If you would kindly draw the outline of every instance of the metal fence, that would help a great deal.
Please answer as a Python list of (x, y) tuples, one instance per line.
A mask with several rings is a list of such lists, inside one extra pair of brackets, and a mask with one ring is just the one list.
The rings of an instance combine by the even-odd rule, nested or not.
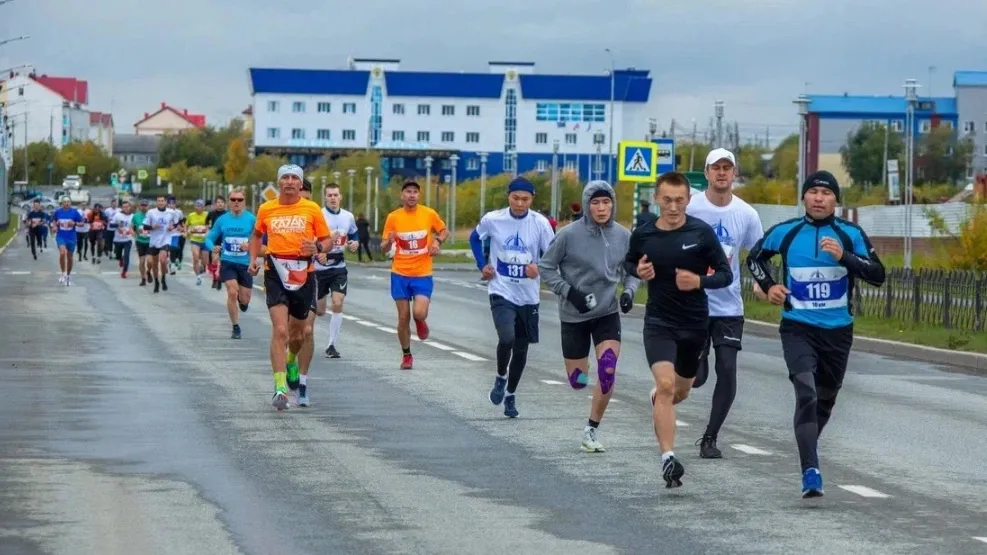
[[(917, 323), (964, 331), (983, 332), (986, 317), (985, 300), (987, 293), (987, 275), (973, 271), (953, 270), (911, 270), (903, 268), (888, 268), (885, 285), (877, 288), (858, 280), (854, 295), (854, 314), (906, 323)], [(744, 268), (743, 293), (745, 300), (753, 300), (753, 279)], [(780, 275), (780, 266), (772, 266), (772, 274), (777, 280)]]
[(8, 175), (5, 164), (0, 156), (0, 230), (6, 229), (7, 225), (11, 223), (10, 220), (9, 185), (7, 181)]

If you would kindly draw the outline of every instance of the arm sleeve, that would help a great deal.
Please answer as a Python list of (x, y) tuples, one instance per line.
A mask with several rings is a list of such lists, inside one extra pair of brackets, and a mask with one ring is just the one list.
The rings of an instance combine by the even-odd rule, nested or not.
[(783, 234), (780, 224), (773, 227), (759, 240), (755, 244), (749, 253), (746, 262), (748, 268), (761, 290), (766, 293), (770, 288), (776, 284), (770, 273), (768, 262), (779, 253), (780, 244)]
[(872, 285), (879, 287), (885, 282), (886, 276), (885, 268), (864, 231), (857, 228), (852, 228), (853, 248), (852, 252), (845, 249), (840, 262), (856, 277)]
[(481, 219), (477, 226), (471, 233), (469, 237), (469, 243), (478, 269), (482, 269), (486, 266), (487, 262), (484, 252), (483, 243), (489, 236), (489, 231), (490, 225), (488, 217), (485, 214)]
[(559, 265), (565, 258), (566, 238), (567, 234), (563, 231), (556, 235), (546, 252), (542, 256), (538, 264), (540, 276), (547, 287), (555, 294), (561, 297), (565, 298), (568, 294), (571, 287), (563, 278), (559, 270)]
[(355, 219), (351, 219), (349, 228), (347, 232), (347, 240), (354, 241), (358, 240), (358, 230), (356, 224)]
[(626, 275), (638, 279), (637, 268), (638, 263), (643, 256), (640, 250), (641, 234), (636, 230), (631, 233), (627, 254), (626, 252), (623, 263), (623, 269)]
[(708, 275), (700, 276), (700, 287), (703, 289), (718, 289), (728, 287), (733, 281), (733, 275), (724, 251), (720, 243), (711, 227), (705, 226), (703, 230), (702, 248), (706, 257), (708, 266), (714, 270), (713, 275)]

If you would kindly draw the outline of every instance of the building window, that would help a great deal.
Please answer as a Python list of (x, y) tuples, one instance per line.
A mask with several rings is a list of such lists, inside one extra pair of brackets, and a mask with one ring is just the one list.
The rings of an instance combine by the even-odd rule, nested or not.
[(894, 120), (892, 121), (891, 122), (891, 130), (899, 133), (903, 131), (903, 122), (900, 120)]
[(317, 102), (317, 113), (331, 113), (331, 103), (327, 102)]
[(417, 107), (417, 111), (418, 115), (430, 115), (430, 105), (424, 104), (419, 104)]
[(480, 117), (480, 106), (476, 105), (469, 105), (466, 109), (467, 111), (466, 116)]
[(451, 168), (451, 161), (448, 159), (442, 159), (440, 162), (440, 168), (443, 170), (450, 170)]
[(480, 136), (478, 132), (467, 132), (465, 139), (467, 143), (480, 143)]
[(355, 114), (356, 112), (356, 104), (354, 103), (344, 103), (343, 106), (343, 113), (346, 114)]
[(547, 169), (547, 161), (542, 159), (536, 161), (536, 170), (540, 172), (545, 172)]
[[(518, 95), (516, 89), (510, 87), (505, 96), (505, 117), (504, 121), (505, 139), (505, 155), (509, 152), (516, 152), (517, 112)], [(516, 163), (516, 156), (510, 157), (505, 165), (504, 170), (509, 172), (513, 172), (517, 170)]]
[(304, 102), (296, 101), (292, 103), (292, 112), (295, 113), (304, 113), (305, 111), (305, 106)]
[(451, 143), (455, 141), (455, 133), (450, 131), (446, 131), (441, 133), (441, 141), (447, 143)]
[(270, 112), (278, 112), (279, 110), (279, 103), (278, 101), (274, 101), (273, 100), (267, 102), (267, 111)]
[(974, 175), (974, 169), (972, 166), (968, 166), (966, 172), (966, 178), (969, 179), (973, 179)]
[(985, 145), (984, 148), (984, 156), (987, 156), (987, 145)]
[(403, 104), (396, 104), (392, 105), (392, 113), (395, 115), (404, 115), (405, 113), (405, 108)]
[(24, 96), (24, 87), (19, 87), (18, 90), (18, 96)]
[(931, 128), (931, 121), (929, 120), (922, 120), (920, 123), (920, 132), (922, 133), (926, 133), (930, 132)]
[(944, 120), (939, 121), (939, 126), (944, 128), (951, 129), (953, 128), (953, 124), (952, 121)]
[(466, 160), (466, 171), (475, 171), (479, 170), (480, 166), (480, 162), (478, 158), (473, 157)]
[(280, 129), (278, 128), (267, 128), (267, 134), (266, 134), (268, 139), (276, 139), (280, 138)]
[(380, 142), (382, 135), (382, 122), (383, 102), (382, 87), (379, 85), (373, 85), (371, 92), (371, 107), (370, 130), (370, 145), (375, 145)]
[(570, 172), (577, 172), (577, 160), (571, 159), (567, 159), (564, 164), (565, 171)]
[(604, 122), (606, 119), (606, 104), (559, 103), (536, 103), (536, 121), (571, 122)]
[(535, 134), (535, 143), (538, 144), (547, 144), (547, 133), (543, 132), (540, 132)]
[(405, 135), (404, 131), (392, 131), (392, 141), (401, 142), (405, 141)]
[(356, 141), (356, 134), (355, 130), (343, 130), (342, 135), (342, 141)]
[(430, 135), (428, 131), (418, 131), (417, 136), (417, 141), (420, 142), (429, 142), (430, 138)]
[(565, 136), (565, 143), (568, 145), (576, 145), (577, 143), (577, 134), (575, 133), (566, 133)]
[(964, 122), (964, 132), (968, 133), (972, 133), (975, 132), (975, 122), (971, 121), (968, 121)]
[(291, 132), (291, 138), (294, 139), (304, 139), (305, 137), (305, 133), (304, 129), (298, 128), (293, 128)]
[(443, 105), (441, 110), (443, 116), (454, 116), (455, 114), (455, 106), (451, 105)]
[(321, 129), (317, 130), (317, 139), (322, 140), (330, 140), (331, 138), (331, 134), (329, 129)]
[(391, 168), (396, 169), (405, 169), (405, 158), (391, 158)]

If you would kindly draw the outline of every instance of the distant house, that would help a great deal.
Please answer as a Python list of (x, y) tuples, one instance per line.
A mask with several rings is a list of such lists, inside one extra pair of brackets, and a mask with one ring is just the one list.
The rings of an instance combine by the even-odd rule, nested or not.
[(244, 124), (244, 128), (245, 132), (252, 135), (253, 129), (253, 106), (248, 106), (241, 114), (243, 117)]
[(178, 133), (192, 129), (203, 128), (206, 124), (206, 119), (204, 115), (191, 113), (187, 110), (174, 108), (162, 102), (159, 109), (153, 113), (145, 112), (143, 118), (134, 124), (134, 134), (143, 136), (152, 135), (162, 135), (168, 133)]
[(129, 171), (156, 167), (158, 162), (158, 147), (161, 139), (160, 135), (117, 134), (114, 141), (114, 154), (120, 161), (125, 169)]
[(113, 119), (111, 114), (95, 111), (91, 111), (89, 125), (89, 139), (105, 150), (108, 154), (112, 155), (114, 146), (114, 134)]

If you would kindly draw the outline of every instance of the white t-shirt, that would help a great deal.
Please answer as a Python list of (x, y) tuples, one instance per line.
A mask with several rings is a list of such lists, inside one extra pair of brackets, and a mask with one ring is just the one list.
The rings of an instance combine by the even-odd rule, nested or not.
[(133, 213), (129, 214), (125, 214), (121, 211), (119, 211), (114, 214), (112, 221), (115, 227), (113, 242), (116, 243), (123, 243), (130, 242), (134, 237), (134, 232), (132, 224)]
[(490, 212), (483, 216), (476, 229), (481, 241), (490, 238), (490, 250), (488, 263), (495, 269), (495, 277), (488, 282), (488, 291), (490, 295), (498, 295), (516, 305), (533, 305), (540, 303), (540, 276), (533, 279), (526, 276), (525, 267), (529, 264), (537, 264), (542, 256), (548, 249), (555, 235), (546, 217), (530, 209), (522, 218), (514, 217), (507, 208)]
[(324, 207), (322, 212), (328, 227), (333, 235), (339, 235), (333, 239), (333, 248), (328, 254), (328, 265), (323, 265), (316, 260), (315, 265), (316, 271), (332, 269), (341, 269), (347, 267), (343, 258), (344, 249), (350, 235), (356, 234), (357, 228), (353, 214), (345, 209), (340, 208), (337, 213), (331, 212), (328, 208)]
[(169, 239), (170, 240), (177, 236), (183, 235), (176, 225), (184, 218), (183, 212), (178, 208), (174, 209), (170, 209), (174, 214), (174, 220), (176, 227), (172, 232)]
[(76, 222), (76, 229), (77, 233), (86, 233), (90, 231), (90, 227), (89, 218), (91, 212), (89, 209), (83, 210), (81, 209), (77, 209), (80, 214), (83, 218), (83, 222)]
[(726, 288), (706, 291), (709, 303), (709, 316), (716, 317), (743, 316), (744, 310), (741, 294), (741, 278), (740, 263), (741, 249), (750, 250), (764, 235), (763, 229), (758, 213), (747, 203), (735, 195), (727, 206), (721, 207), (711, 203), (705, 193), (692, 195), (687, 209), (687, 213), (709, 224), (714, 230), (728, 259), (733, 275), (733, 282)]
[[(157, 208), (153, 208), (148, 211), (143, 224), (151, 227), (149, 246), (155, 248), (162, 248), (171, 244), (171, 238), (173, 234), (174, 228), (178, 221), (176, 212), (170, 209), (160, 210)], [(154, 226), (158, 226), (155, 230)]]
[(114, 215), (119, 212), (119, 208), (108, 207), (104, 209), (104, 213), (107, 219), (107, 230), (115, 230)]

